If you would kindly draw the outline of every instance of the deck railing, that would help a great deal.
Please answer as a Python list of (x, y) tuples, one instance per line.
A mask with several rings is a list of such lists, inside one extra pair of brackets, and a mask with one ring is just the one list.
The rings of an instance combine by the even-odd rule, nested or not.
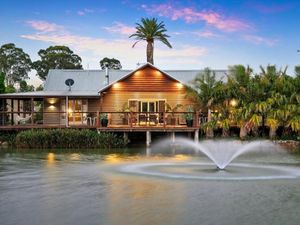
[[(4, 127), (62, 127), (76, 127), (97, 128), (106, 127), (105, 121), (104, 123), (102, 118), (107, 118), (108, 122), (107, 127), (155, 127), (153, 126), (162, 127), (185, 127), (190, 126), (195, 127), (199, 127), (203, 119), (199, 118), (199, 113), (183, 112), (134, 112), (122, 111), (124, 112), (108, 111), (103, 112), (97, 111), (73, 112), (58, 111), (60, 112), (52, 111), (37, 112), (25, 111), (16, 111), (12, 112), (4, 111), (6, 112), (0, 111), (0, 129)], [(187, 123), (185, 118), (188, 114), (193, 119), (191, 124)]]

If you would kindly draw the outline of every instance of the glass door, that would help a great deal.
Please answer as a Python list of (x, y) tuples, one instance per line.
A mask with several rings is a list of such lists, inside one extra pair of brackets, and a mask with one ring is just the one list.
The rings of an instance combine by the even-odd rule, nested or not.
[(68, 101), (68, 120), (70, 125), (78, 125), (86, 123), (86, 116), (85, 116), (87, 109), (87, 100), (75, 99), (73, 99)]

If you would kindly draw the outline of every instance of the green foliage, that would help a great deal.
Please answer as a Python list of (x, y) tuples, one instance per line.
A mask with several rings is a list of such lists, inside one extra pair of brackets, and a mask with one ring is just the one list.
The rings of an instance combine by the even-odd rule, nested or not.
[(33, 130), (29, 130), (23, 131), (19, 133), (16, 138), (16, 146), (19, 148), (39, 148), (43, 149), (60, 148), (104, 148), (102, 149), (120, 148), (125, 147), (127, 143), (125, 143), (123, 139), (114, 134), (110, 133), (98, 133), (94, 131), (86, 129), (82, 130), (72, 129), (37, 129)]
[(108, 114), (106, 113), (101, 113), (100, 116), (100, 120), (107, 120), (108, 118)]
[(2, 143), (6, 142), (10, 148), (15, 147), (16, 137), (17, 134), (13, 132), (9, 133), (10, 132), (0, 132), (0, 143)]
[(184, 114), (184, 118), (187, 120), (193, 120), (194, 116), (194, 110), (192, 106), (188, 106), (187, 108), (187, 112)]
[(34, 91), (34, 86), (32, 85), (28, 85), (26, 81), (25, 80), (21, 80), (23, 81), (20, 81), (20, 92), (29, 92)]
[(31, 60), (28, 54), (25, 53), (22, 48), (17, 48), (14, 44), (10, 43), (9, 44), (5, 44), (0, 47), (0, 71), (4, 73), (5, 75), (6, 83), (9, 85), (13, 85), (13, 84), (22, 80), (28, 78), (28, 73), (31, 69)]
[(99, 61), (101, 69), (105, 69), (106, 68), (111, 69), (118, 70), (122, 69), (122, 66), (119, 60), (114, 58), (108, 58), (106, 57)]
[[(260, 129), (263, 136), (265, 126), (269, 126), (269, 134), (270, 138), (275, 138), (277, 127), (284, 127), (286, 134), (299, 134), (300, 130), (300, 121), (299, 117), (300, 113), (300, 67), (295, 68), (296, 77), (287, 76), (287, 67), (279, 69), (274, 65), (269, 65), (266, 67), (260, 67), (261, 71), (257, 74), (253, 74), (253, 70), (248, 66), (236, 65), (229, 67), (228, 81), (224, 83), (216, 81), (214, 74), (209, 69), (205, 69), (203, 73), (197, 76), (192, 85), (193, 89), (189, 91), (201, 107), (199, 107), (204, 114), (207, 109), (208, 117), (207, 124), (202, 124), (207, 130), (213, 128), (215, 123), (225, 131), (232, 125), (237, 125), (241, 128), (240, 133), (241, 137), (251, 131), (255, 133)], [(229, 103), (233, 98), (238, 103), (234, 106)], [(213, 115), (209, 115), (211, 111), (215, 111)]]
[(8, 85), (7, 87), (6, 85), (5, 92), (6, 93), (15, 93), (16, 92), (16, 88), (12, 85)]
[(36, 88), (36, 91), (43, 91), (44, 89), (44, 88), (42, 84), (40, 85)]
[(161, 42), (170, 48), (172, 48), (172, 47), (168, 40), (169, 36), (166, 34), (167, 30), (165, 27), (164, 21), (159, 23), (158, 22), (156, 18), (141, 18), (141, 23), (136, 23), (136, 32), (128, 37), (131, 38), (135, 38), (137, 41), (133, 44), (133, 48), (138, 42), (142, 41), (146, 41), (147, 43), (147, 62), (154, 64), (153, 55), (154, 41), (157, 40)]
[(3, 93), (5, 93), (5, 77), (4, 73), (0, 72), (0, 94)]
[(77, 55), (73, 53), (73, 51), (66, 46), (51, 46), (44, 50), (44, 49), (39, 50), (38, 55), (40, 56), (41, 60), (36, 61), (32, 63), (32, 68), (36, 70), (38, 75), (40, 79), (45, 80), (48, 73), (50, 69), (82, 69), (81, 61), (82, 61), (80, 57)]

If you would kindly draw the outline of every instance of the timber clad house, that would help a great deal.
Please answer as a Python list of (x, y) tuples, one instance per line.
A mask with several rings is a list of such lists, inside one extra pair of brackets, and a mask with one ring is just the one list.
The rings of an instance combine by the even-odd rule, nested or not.
[[(46, 80), (43, 91), (5, 94), (0, 94), (0, 130), (7, 130), (37, 128), (93, 128), (102, 131), (121, 132), (134, 131), (191, 132), (199, 129), (200, 123), (199, 113), (190, 110), (194, 103), (186, 95), (186, 86), (201, 71), (197, 70), (177, 70), (163, 71), (148, 63), (133, 71), (123, 70), (110, 70), (109, 72), (102, 70), (50, 70)], [(225, 71), (216, 71), (216, 76), (219, 78), (225, 75)], [(193, 118), (192, 124), (187, 124), (186, 114)], [(72, 81), (73, 85), (66, 86), (68, 79)], [(104, 122), (107, 117), (108, 123)], [(173, 109), (178, 106), (176, 111)]]

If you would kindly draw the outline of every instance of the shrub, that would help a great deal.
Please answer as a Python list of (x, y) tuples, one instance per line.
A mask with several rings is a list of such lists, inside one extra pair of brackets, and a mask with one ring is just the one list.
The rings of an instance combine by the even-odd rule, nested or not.
[(114, 134), (110, 133), (98, 133), (95, 131), (90, 130), (66, 129), (44, 129), (39, 130), (37, 129), (35, 130), (29, 130), (23, 131), (17, 134), (16, 141), (16, 146), (19, 148), (40, 148), (44, 149), (49, 148), (104, 148), (108, 149), (113, 148), (120, 148), (125, 147), (127, 143), (121, 138)]

